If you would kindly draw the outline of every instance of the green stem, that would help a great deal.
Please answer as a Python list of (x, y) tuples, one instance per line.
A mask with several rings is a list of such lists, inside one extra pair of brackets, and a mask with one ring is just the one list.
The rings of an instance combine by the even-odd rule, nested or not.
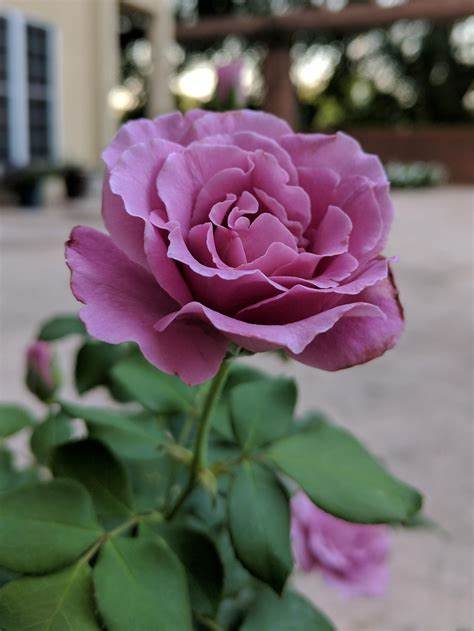
[(197, 483), (200, 471), (206, 468), (207, 458), (207, 446), (209, 433), (214, 409), (228, 374), (230, 366), (230, 359), (225, 359), (222, 364), (218, 372), (213, 379), (205, 399), (198, 422), (199, 423), (195, 446), (194, 453), (187, 485), (185, 486), (177, 500), (175, 505), (167, 515), (169, 520), (177, 513), (185, 501), (192, 492)]

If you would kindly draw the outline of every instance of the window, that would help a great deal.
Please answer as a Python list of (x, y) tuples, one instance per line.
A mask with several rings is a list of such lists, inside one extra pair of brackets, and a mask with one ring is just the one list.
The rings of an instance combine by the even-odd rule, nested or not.
[(20, 166), (33, 161), (55, 159), (55, 78), (54, 73), (55, 51), (55, 31), (50, 25), (30, 20), (17, 11), (9, 11), (0, 16), (0, 164), (9, 164)]
[(49, 108), (49, 88), (50, 80), (48, 40), (48, 31), (42, 27), (27, 25), (27, 57), (28, 79), (28, 108), (29, 130), (29, 150), (31, 159), (46, 159), (50, 157)]
[(9, 149), (8, 128), (7, 124), (8, 118), (7, 79), (8, 50), (7, 45), (7, 21), (4, 17), (0, 16), (0, 163), (6, 163), (9, 155)]

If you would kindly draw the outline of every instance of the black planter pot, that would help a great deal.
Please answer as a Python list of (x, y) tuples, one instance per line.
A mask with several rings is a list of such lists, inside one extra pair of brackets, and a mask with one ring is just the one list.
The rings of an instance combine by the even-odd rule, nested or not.
[(16, 194), (17, 193), (19, 205), (26, 208), (34, 208), (36, 209), (42, 206), (43, 200), (41, 182), (29, 183), (17, 188)]
[(88, 187), (88, 176), (84, 173), (66, 173), (64, 176), (64, 181), (66, 190), (66, 194), (69, 199), (75, 199), (85, 197), (87, 193)]

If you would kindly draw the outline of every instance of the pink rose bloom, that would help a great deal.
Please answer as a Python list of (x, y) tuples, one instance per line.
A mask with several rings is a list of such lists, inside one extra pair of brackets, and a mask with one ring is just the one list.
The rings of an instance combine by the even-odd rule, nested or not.
[(31, 392), (44, 401), (50, 400), (59, 385), (59, 376), (56, 365), (54, 354), (51, 347), (47, 342), (41, 341), (36, 341), (28, 347), (26, 355), (26, 382), (28, 387)]
[(285, 121), (263, 112), (242, 110), (218, 114), (197, 110), (182, 115), (176, 112), (150, 120), (135, 120), (124, 125), (102, 156), (106, 164), (102, 210), (109, 237), (93, 228), (75, 227), (67, 246), (67, 262), (72, 272), (71, 285), (76, 298), (85, 304), (80, 314), (90, 334), (108, 343), (137, 342), (148, 361), (164, 371), (179, 376), (187, 383), (196, 384), (211, 378), (217, 371), (231, 342), (253, 352), (281, 349), (300, 362), (326, 370), (336, 370), (369, 361), (395, 345), (403, 328), (402, 312), (387, 260), (380, 255), (387, 238), (393, 214), (386, 175), (378, 158), (364, 153), (357, 142), (346, 135), (294, 134)]
[(382, 525), (369, 525), (350, 523), (326, 513), (317, 507), (304, 493), (300, 492), (291, 499), (291, 510), (292, 518), (291, 531), (294, 554), (297, 564), (303, 571), (320, 570), (326, 581), (347, 596), (382, 596), (388, 587), (389, 577), (388, 561), (390, 546), (389, 528)]
[(218, 100), (222, 105), (228, 102), (232, 95), (234, 96), (236, 106), (241, 106), (244, 102), (244, 98), (242, 86), (242, 80), (243, 64), (241, 60), (236, 60), (229, 63), (217, 66), (217, 96)]

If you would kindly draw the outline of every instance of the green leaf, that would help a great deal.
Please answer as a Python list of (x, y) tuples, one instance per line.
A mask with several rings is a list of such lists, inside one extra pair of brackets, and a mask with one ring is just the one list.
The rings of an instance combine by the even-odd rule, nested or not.
[(19, 577), (20, 576), (18, 573), (7, 570), (3, 568), (0, 568), (0, 588)]
[(94, 615), (94, 604), (91, 579), (89, 566), (85, 563), (79, 563), (56, 573), (39, 577), (24, 577), (11, 582), (0, 590), (0, 624), (3, 631), (101, 631)]
[(269, 585), (278, 592), (282, 590), (286, 580), (292, 569), (292, 558), (289, 533), (290, 517), (288, 499), (278, 480), (273, 473), (259, 464), (244, 462), (239, 469), (230, 487), (228, 502), (229, 527), (233, 545), (239, 559), (249, 572)]
[(38, 481), (38, 472), (36, 468), (32, 467), (28, 469), (18, 470), (14, 466), (11, 452), (4, 448), (0, 448), (0, 495), (7, 493), (21, 487), (32, 483)]
[(212, 618), (216, 614), (222, 595), (224, 576), (222, 563), (214, 542), (205, 534), (194, 529), (181, 526), (162, 524), (156, 527), (158, 532), (164, 539), (180, 560), (186, 570), (192, 609)]
[(0, 497), (0, 565), (12, 570), (24, 573), (41, 573), (53, 570), (70, 563), (86, 550), (101, 536), (102, 532), (97, 522), (91, 499), (83, 487), (73, 480), (55, 480), (47, 483), (33, 485), (16, 490)]
[(417, 491), (389, 474), (355, 437), (343, 429), (321, 421), (305, 430), (283, 439), (274, 444), (268, 449), (267, 456), (281, 471), (297, 482), (315, 503), (324, 510), (345, 520), (360, 523), (386, 523), (406, 521), (421, 508), (422, 498)]
[(130, 353), (130, 345), (126, 344), (118, 345), (114, 345), (95, 340), (87, 340), (79, 350), (77, 354), (75, 368), (75, 382), (78, 393), (82, 394), (98, 386), (108, 385), (111, 370), (116, 363)]
[(132, 398), (140, 403), (146, 408), (155, 412), (166, 414), (192, 410), (196, 390), (189, 387), (177, 377), (163, 373), (147, 362), (143, 356), (137, 355), (123, 360), (114, 366), (111, 373), (112, 379), (122, 387)]
[(230, 535), (227, 529), (221, 529), (218, 535), (217, 542), (221, 560), (224, 566), (224, 595), (231, 597), (240, 594), (243, 590), (251, 588), (255, 585), (262, 585), (243, 566), (237, 557), (232, 543)]
[(137, 512), (146, 512), (154, 509), (162, 505), (169, 482), (170, 474), (173, 463), (166, 453), (152, 459), (147, 459), (129, 460), (125, 461), (126, 468), (131, 481), (134, 504)]
[(61, 405), (64, 412), (74, 418), (83, 419), (87, 424), (92, 436), (105, 443), (116, 453), (120, 456), (135, 459), (150, 459), (156, 457), (158, 447), (163, 443), (165, 436), (158, 420), (149, 413), (125, 413), (111, 409), (86, 406), (62, 401)]
[(73, 314), (67, 314), (54, 317), (43, 323), (38, 334), (38, 339), (45, 341), (54, 341), (68, 336), (77, 334), (81, 335), (85, 335), (86, 333), (85, 327), (77, 315)]
[(230, 402), (230, 395), (233, 389), (241, 384), (262, 380), (266, 378), (265, 373), (244, 364), (235, 363), (230, 366), (229, 374), (220, 397), (213, 416), (212, 426), (215, 431), (228, 440), (234, 440), (234, 434), (231, 423)]
[(270, 590), (262, 590), (240, 629), (244, 631), (335, 631), (335, 628), (325, 615), (314, 607), (302, 596), (291, 591), (286, 591), (280, 598)]
[(63, 445), (55, 450), (52, 461), (52, 469), (55, 476), (71, 478), (81, 483), (88, 491), (92, 499), (99, 518), (108, 525), (116, 525), (117, 520), (123, 520), (133, 515), (130, 483), (126, 471), (122, 465), (105, 445), (95, 440), (87, 439)]
[[(218, 624), (220, 625), (219, 629), (224, 629), (227, 631), (236, 631), (240, 629), (244, 619), (255, 599), (256, 593), (256, 589), (252, 588), (246, 588), (238, 592), (234, 597), (224, 598), (219, 609), (219, 613), (217, 619)], [(262, 585), (255, 580), (256, 585), (260, 586)]]
[(248, 452), (267, 443), (285, 436), (291, 429), (294, 409), (296, 404), (297, 390), (294, 380), (281, 377), (274, 379), (268, 379), (242, 384), (234, 388), (231, 392), (230, 399), (232, 423), (235, 435), (244, 452)]
[(162, 539), (138, 538), (130, 539), (117, 537), (109, 540), (102, 549), (93, 573), (96, 599), (100, 613), (109, 631), (150, 631), (155, 629), (161, 631), (188, 631), (192, 630), (190, 605), (185, 573), (181, 563)]
[(3, 403), (0, 406), (0, 440), (12, 435), (27, 427), (34, 425), (34, 419), (31, 413), (27, 409), (22, 406), (13, 404)]
[(64, 443), (70, 440), (73, 434), (72, 422), (69, 416), (61, 413), (49, 417), (43, 422), (36, 426), (31, 436), (30, 443), (31, 449), (37, 460), (44, 465), (48, 465), (51, 454), (55, 447)]

